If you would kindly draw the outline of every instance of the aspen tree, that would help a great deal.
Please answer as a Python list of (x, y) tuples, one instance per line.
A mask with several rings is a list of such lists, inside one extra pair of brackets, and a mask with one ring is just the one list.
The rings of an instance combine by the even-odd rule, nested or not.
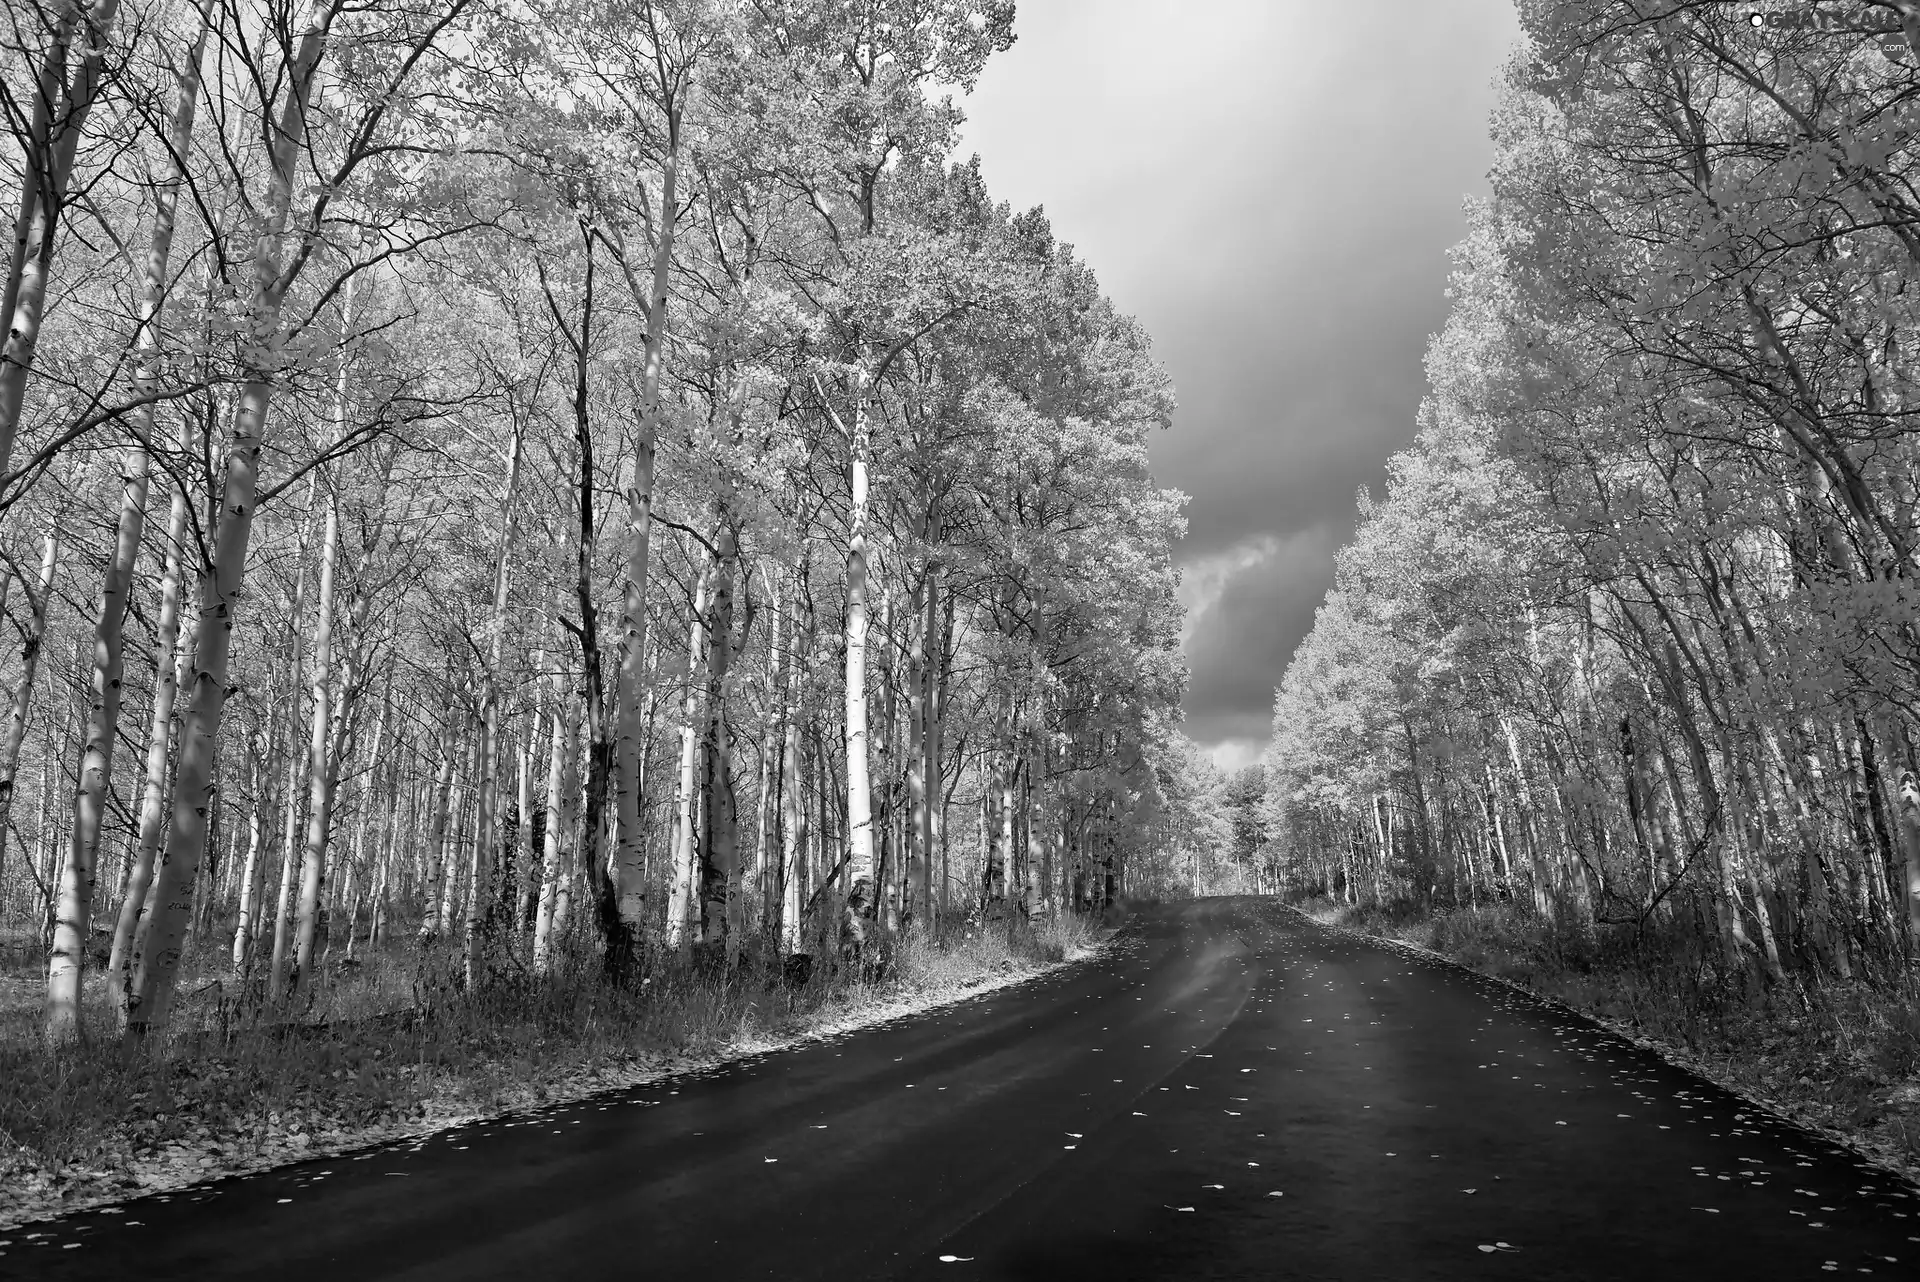
[(477, 830), (473, 873), (464, 932), (464, 972), (468, 988), (478, 987), (484, 977), (485, 915), (492, 906), (489, 894), (497, 824), (496, 814), (500, 743), (499, 677), (508, 602), (510, 559), (514, 548), (515, 511), (522, 466), (524, 426), (516, 414), (510, 440), (500, 519), (500, 537), (493, 578), (492, 608), (488, 624), (487, 666), (482, 679), (480, 763), (475, 780), (477, 804)]
[[(238, 911), (231, 951), (232, 970), (238, 979), (247, 976), (255, 951), (266, 869), (265, 834), (263, 830), (264, 809), (273, 801), (267, 779), (273, 771), (274, 761), (271, 751), (263, 753), (255, 751), (250, 766), (252, 804), (249, 809), (247, 851), (240, 879)], [(276, 708), (269, 713), (265, 741), (270, 745), (276, 740)]]
[(331, 754), (340, 717), (338, 705), (332, 705), (334, 680), (333, 661), (334, 605), (340, 522), (338, 493), (334, 485), (326, 485), (324, 527), (321, 540), (309, 685), (308, 801), (289, 951), (276, 949), (275, 966), (270, 979), (269, 999), (276, 1002), (294, 994), (313, 961), (311, 954), (319, 909), (318, 897), (333, 818), (334, 790), (340, 764)]
[[(279, 77), (261, 77), (271, 96), (259, 106), (272, 126), (266, 142), (266, 184), (251, 250), (248, 314), (255, 345), (246, 364), (221, 466), (219, 521), (213, 535), (210, 563), (201, 583), (201, 616), (193, 680), (182, 723), (170, 825), (153, 889), (154, 911), (133, 972), (127, 1028), (136, 1037), (167, 1022), (193, 888), (197, 878), (213, 785), (214, 748), (224, 713), (228, 662), (260, 481), (260, 458), (287, 333), (283, 313), (287, 292), (313, 258), (305, 239), (292, 259), (285, 258), (287, 233), (316, 81), (340, 7), (336, 0), (313, 0), (285, 45), (286, 61)], [(376, 131), (431, 42), (466, 9), (465, 0), (452, 0), (401, 50), (385, 92), (377, 94), (350, 134), (356, 142), (335, 176), (344, 181), (369, 156)]]
[[(22, 750), (29, 729), (35, 680), (38, 671), (60, 552), (58, 532), (50, 528), (41, 541), (42, 550), (35, 586), (21, 585), (28, 600), (29, 615), (22, 635), (19, 679), (12, 692), (4, 741), (0, 741), (0, 856), (4, 855), (6, 837), (10, 831)], [(40, 798), (43, 806), (47, 797), (44, 765)], [(47, 824), (43, 815), (35, 831), (44, 835)], [(43, 883), (52, 886), (51, 876)]]
[[(144, 529), (151, 455), (152, 403), (145, 399), (130, 412), (128, 444), (121, 463), (123, 492), (113, 552), (104, 575), (95, 614), (91, 704), (75, 795), (70, 850), (49, 974), (45, 1031), (49, 1041), (62, 1042), (79, 1037), (79, 1006), (85, 959), (85, 931), (91, 920), (97, 856), (113, 752), (118, 735), (124, 658), (122, 636), (129, 588)], [(150, 397), (157, 375), (160, 313), (165, 299), (176, 211), (200, 93), (201, 65), (208, 33), (210, 0), (198, 4), (195, 37), (178, 74), (175, 109), (168, 128), (166, 169), (155, 192), (156, 211), (146, 260), (135, 335), (136, 393)], [(7, 371), (0, 369), (0, 442), (9, 441)], [(113, 3), (96, 4), (89, 21), (111, 24)], [(128, 901), (143, 899), (147, 880), (143, 874)], [(92, 90), (72, 104), (83, 120)], [(23, 342), (22, 367), (32, 361), (31, 337)], [(66, 177), (57, 175), (51, 185), (56, 204)], [(96, 65), (104, 49), (93, 49), (88, 56)], [(68, 120), (66, 128), (77, 132), (81, 120)], [(0, 473), (5, 469), (4, 446), (0, 444)], [(119, 970), (110, 957), (110, 974)], [(17, 423), (17, 400), (11, 412)], [(81, 75), (99, 74), (92, 67)]]
[[(201, 615), (215, 626), (199, 628), (196, 670), (181, 735), (171, 823), (153, 891), (155, 902), (129, 990), (126, 1029), (136, 1037), (166, 1021), (207, 824), (215, 742), (225, 701), (225, 682), (234, 607), (240, 592), (258, 482), (259, 457), (273, 385), (269, 369), (251, 369), (229, 439), (221, 486), (221, 519), (215, 536), (211, 574), (203, 576)], [(293, 195), (296, 156), (304, 139), (313, 85), (336, 8), (318, 0), (309, 11), (288, 66), (287, 89), (270, 149), (270, 179), (264, 219), (253, 250), (253, 314), (257, 331), (270, 346), (281, 334), (281, 310), (285, 294), (281, 243)]]
[(699, 940), (706, 945), (724, 946), (730, 963), (738, 946), (737, 933), (729, 928), (737, 918), (740, 895), (737, 806), (732, 768), (732, 729), (727, 713), (726, 687), (733, 656), (735, 569), (739, 558), (737, 531), (723, 506), (718, 531), (718, 542), (713, 564), (710, 622), (705, 630), (709, 654), (706, 676), (704, 744), (705, 780), (705, 820), (701, 826), (698, 897)]
[(467, 815), (468, 788), (475, 775), (475, 752), (462, 734), (450, 738), (449, 753), (459, 751), (460, 759), (451, 777), (451, 800), (441, 864), (442, 875), (437, 888), (429, 887), (429, 900), (436, 904), (432, 912), (439, 925), (440, 937), (451, 938), (460, 879), (460, 856)]
[(535, 974), (544, 975), (550, 971), (557, 906), (570, 871), (563, 866), (568, 836), (574, 824), (574, 801), (578, 790), (574, 751), (579, 731), (577, 704), (568, 695), (561, 677), (556, 674), (550, 685), (555, 712), (551, 720), (549, 759), (544, 806), (547, 814), (542, 855), (542, 866), (532, 948), (532, 967)]
[[(35, 360), (55, 252), (58, 222), (66, 205), (78, 148), (106, 73), (108, 46), (118, 12), (118, 0), (59, 0), (37, 81), (32, 122), (22, 147), (24, 178), (9, 271), (0, 300), (0, 313), (8, 322), (0, 347), (0, 478), (8, 478), (28, 382)], [(78, 64), (68, 71), (67, 63), (76, 32), (84, 36)], [(49, 1030), (55, 1025), (50, 994)], [(60, 1028), (70, 1028), (61, 1015)]]
[(653, 244), (645, 290), (629, 266), (625, 274), (644, 327), (633, 481), (627, 496), (626, 554), (618, 648), (612, 778), (618, 835), (612, 863), (621, 928), (631, 936), (626, 950), (637, 953), (645, 911), (641, 793), (643, 707), (646, 695), (647, 616), (645, 595), (649, 578), (657, 441), (663, 416), (662, 375), (666, 359), (669, 289), (678, 219), (682, 212), (677, 188), (683, 143), (683, 117), (692, 88), (693, 62), (677, 60), (663, 45), (659, 11), (649, 4), (644, 10), (654, 56), (653, 74), (645, 83), (663, 122), (658, 204), (649, 221)]
[(446, 856), (450, 798), (456, 786), (456, 754), (452, 744), (444, 735), (441, 739), (440, 761), (432, 792), (430, 827), (425, 843), (426, 863), (422, 881), (425, 910), (417, 934), (420, 944), (432, 943), (443, 929), (439, 889), (447, 862)]
[(714, 567), (703, 561), (692, 604), (687, 675), (683, 696), (670, 891), (666, 923), (666, 945), (684, 958), (692, 947), (698, 868), (695, 822), (696, 804), (700, 795), (697, 780), (700, 715), (706, 683), (701, 679), (707, 642), (707, 611)]

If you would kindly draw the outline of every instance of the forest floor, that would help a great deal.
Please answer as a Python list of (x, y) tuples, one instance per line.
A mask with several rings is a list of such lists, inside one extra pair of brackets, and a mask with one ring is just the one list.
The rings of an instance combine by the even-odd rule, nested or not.
[(1920, 1187), (1920, 992), (1867, 982), (1812, 988), (1793, 979), (1755, 1004), (1726, 997), (1672, 960), (1621, 949), (1570, 950), (1545, 936), (1538, 923), (1508, 904), (1484, 905), (1420, 918), (1319, 898), (1294, 905), (1319, 923), (1412, 947), (1554, 1000), (1633, 1042), (1855, 1152)]
[[(423, 980), (419, 950), (404, 944), (336, 972), (295, 1024), (241, 1020), (213, 979), (184, 978), (177, 1027), (164, 1046), (131, 1054), (107, 1036), (55, 1056), (42, 1048), (39, 1032), (45, 975), (27, 947), (0, 950), (0, 1229), (76, 1210), (358, 1148), (628, 1087), (884, 1022), (1016, 983), (1096, 951), (1112, 933), (1099, 922), (1066, 917), (1030, 930), (962, 931), (936, 945), (921, 937), (904, 938), (886, 974), (871, 982), (826, 966), (797, 989), (750, 976), (727, 982), (681, 970), (655, 972), (638, 991), (617, 991), (598, 981), (592, 957), (569, 957), (548, 982), (505, 982), (470, 996), (456, 993), (444, 975)], [(96, 974), (86, 993), (90, 1029), (112, 1027), (106, 995)], [(208, 952), (205, 971), (216, 974), (219, 959)]]

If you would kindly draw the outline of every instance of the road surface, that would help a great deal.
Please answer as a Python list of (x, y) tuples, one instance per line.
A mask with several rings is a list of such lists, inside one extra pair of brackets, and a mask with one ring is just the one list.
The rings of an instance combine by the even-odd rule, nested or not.
[(0, 1275), (45, 1279), (408, 1279), (954, 1279), (1571, 1279), (1920, 1277), (1920, 1199), (1894, 1179), (1594, 1027), (1467, 972), (1317, 927), (1265, 900), (1206, 900), (1147, 911), (1102, 956), (1025, 984), (864, 1032), (516, 1120), (479, 1124), (409, 1144), (323, 1160), (1, 1234)]

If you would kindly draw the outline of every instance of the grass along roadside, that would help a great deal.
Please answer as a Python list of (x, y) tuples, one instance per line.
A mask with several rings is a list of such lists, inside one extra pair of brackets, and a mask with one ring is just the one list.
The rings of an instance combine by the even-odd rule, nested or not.
[(1820, 1134), (1920, 1187), (1920, 1002), (1912, 992), (1861, 983), (1815, 988), (1792, 982), (1756, 1007), (1730, 999), (1688, 977), (1683, 965), (1658, 947), (1629, 949), (1623, 940), (1569, 946), (1507, 904), (1481, 905), (1424, 918), (1321, 898), (1290, 905), (1318, 923), (1428, 953), (1548, 999), (1798, 1125)]
[[(479, 1119), (564, 1102), (864, 1027), (991, 991), (1093, 953), (1110, 934), (1095, 922), (1067, 917), (1029, 929), (957, 931), (945, 940), (903, 937), (888, 976), (875, 983), (827, 972), (794, 989), (752, 980), (726, 982), (680, 970), (657, 972), (637, 991), (620, 992), (596, 981), (593, 956), (569, 956), (546, 982), (505, 983), (469, 996), (410, 982), (419, 955), (406, 947), (365, 961), (346, 983), (333, 985), (319, 1019), (295, 1025), (238, 1024), (214, 1002), (202, 1003), (197, 1018), (149, 1053), (130, 1056), (117, 1044), (91, 1044), (55, 1055), (40, 1047), (37, 1020), (25, 1017), (23, 976), (10, 976), (0, 994), (0, 1230), (71, 1211), (453, 1127)], [(438, 993), (422, 1007), (394, 1007), (393, 996), (411, 989)], [(110, 1027), (102, 994), (92, 994), (92, 1028)]]

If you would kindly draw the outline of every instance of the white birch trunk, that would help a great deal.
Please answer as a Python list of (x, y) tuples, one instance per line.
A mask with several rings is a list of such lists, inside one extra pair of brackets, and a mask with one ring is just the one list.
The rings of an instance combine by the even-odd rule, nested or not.
[[(143, 534), (149, 483), (152, 406), (140, 404), (127, 418), (131, 439), (122, 459), (122, 498), (114, 551), (104, 575), (95, 619), (90, 706), (75, 794), (70, 850), (57, 913), (45, 1011), (47, 1039), (57, 1044), (79, 1036), (79, 1005), (97, 869), (98, 847), (108, 792), (113, 751), (118, 738), (124, 662), (123, 631), (129, 589)], [(188, 154), (200, 85), (200, 68), (207, 32), (203, 9), (198, 31), (179, 80), (169, 140), (170, 169), (158, 188), (135, 340), (135, 393), (150, 396), (157, 376), (159, 315), (164, 302), (179, 190), (182, 184), (181, 159)], [(149, 877), (142, 875), (139, 886), (143, 897)], [(112, 3), (102, 7), (109, 22)]]
[[(438, 906), (435, 915), (442, 931), (451, 934), (459, 877), (460, 838), (464, 830), (466, 805), (465, 783), (457, 766), (452, 783), (452, 798), (446, 844), (442, 858), (442, 880), (439, 887)], [(462, 761), (463, 767), (471, 763)]]
[(464, 974), (470, 991), (484, 980), (485, 959), (483, 953), (497, 831), (496, 796), (500, 752), (499, 685), (509, 584), (509, 561), (513, 547), (514, 504), (517, 493), (523, 453), (523, 425), (516, 418), (510, 440), (506, 482), (501, 503), (501, 531), (494, 578), (487, 669), (484, 673), (480, 764), (476, 776), (477, 826), (473, 865), (476, 884), (470, 888), (463, 936)]
[(783, 777), (781, 792), (782, 817), (781, 830), (782, 897), (781, 918), (781, 945), (783, 954), (790, 955), (804, 951), (802, 928), (802, 801), (799, 765), (799, 725), (788, 715), (781, 758)]
[(417, 939), (424, 944), (433, 941), (442, 930), (441, 901), (441, 881), (447, 862), (445, 857), (448, 829), (449, 803), (455, 775), (455, 748), (450, 742), (442, 745), (442, 758), (434, 787), (430, 828), (425, 847), (427, 860), (422, 880), (423, 896), (425, 908)]
[(656, 441), (662, 413), (661, 383), (668, 326), (668, 292), (678, 205), (676, 186), (679, 142), (679, 108), (670, 102), (666, 112), (667, 136), (651, 274), (646, 297), (640, 300), (646, 325), (634, 481), (628, 496), (627, 559), (619, 639), (612, 773), (615, 831), (609, 869), (620, 927), (628, 936), (622, 955), (637, 959), (645, 923), (645, 835), (642, 823), (646, 673), (646, 592), (649, 570)]
[[(543, 865), (535, 861), (541, 852), (532, 849), (532, 780), (534, 755), (540, 743), (543, 712), (537, 708), (532, 715), (527, 735), (517, 747), (516, 800), (518, 819), (513, 835), (515, 879), (512, 920), (508, 924), (509, 938), (516, 937), (525, 929), (530, 930), (538, 875)], [(526, 833), (524, 850), (522, 835)]]
[[(58, 533), (50, 526), (43, 540), (37, 588), (27, 588), (29, 617), (22, 643), (19, 679), (11, 694), (4, 745), (0, 747), (0, 853), (11, 823), (23, 746), (30, 723), (33, 693), (60, 552)], [(48, 840), (49, 826), (46, 810), (50, 798), (47, 754), (42, 754), (34, 860), (36, 871), (42, 865), (42, 849)], [(51, 924), (55, 905), (57, 874), (50, 866), (40, 879), (44, 903), (38, 922)]]
[(331, 713), (333, 615), (339, 534), (338, 498), (329, 485), (320, 557), (309, 690), (311, 708), (308, 751), (309, 765), (307, 813), (299, 876), (291, 966), (284, 971), (275, 969), (269, 996), (275, 1002), (295, 996), (310, 976), (323, 870), (331, 825), (334, 785), (339, 765), (330, 754), (334, 717)]
[(929, 684), (926, 656), (929, 615), (927, 604), (930, 566), (915, 584), (911, 596), (907, 654), (906, 765), (907, 802), (905, 919), (909, 927), (927, 922), (929, 890), (928, 839), (929, 835), (926, 754), (927, 689)]
[[(264, 363), (246, 376), (229, 441), (220, 490), (222, 508), (213, 541), (212, 573), (202, 583), (202, 617), (194, 683), (181, 730), (171, 823), (154, 890), (154, 918), (139, 956), (129, 1003), (128, 1032), (136, 1037), (166, 1024), (206, 831), (212, 787), (213, 752), (224, 711), (231, 634), (243, 581), (274, 375), (272, 363)], [(262, 228), (254, 246), (253, 321), (269, 347), (277, 348), (285, 341), (281, 315), (285, 284), (281, 274), (281, 244), (293, 189), (296, 157), (305, 140), (309, 100), (334, 9), (315, 4), (288, 68), (288, 91), (271, 147), (271, 176)]]
[[(11, 818), (21, 753), (30, 720), (32, 695), (59, 553), (59, 540), (56, 532), (50, 528), (44, 537), (36, 588), (29, 594), (30, 617), (27, 632), (22, 644), (19, 680), (12, 692), (4, 745), (0, 747), (0, 840), (4, 839)], [(43, 820), (36, 830), (44, 834), (46, 826)]]
[(53, 120), (64, 94), (66, 69), (81, 6), (73, 0), (64, 0), (50, 31), (49, 46), (35, 74), (32, 113), (23, 151), (22, 188), (16, 212), (7, 274), (0, 292), (0, 319), (12, 324), (31, 252), (36, 258), (47, 242), (36, 219), (50, 186), (51, 173), (42, 171), (38, 160), (52, 155), (54, 143)]
[(866, 686), (868, 535), (868, 462), (870, 439), (865, 378), (858, 372), (853, 377), (853, 426), (850, 435), (850, 472), (849, 541), (845, 577), (845, 723), (848, 862), (845, 877), (850, 894), (865, 891), (871, 903), (874, 867), (871, 821), (871, 790), (868, 757), (869, 730)]
[(262, 815), (261, 806), (255, 805), (250, 812), (248, 823), (248, 844), (239, 887), (240, 894), (237, 919), (231, 951), (232, 964), (236, 974), (243, 974), (251, 954), (264, 878)]
[(687, 683), (683, 705), (670, 902), (667, 917), (667, 947), (683, 953), (691, 944), (689, 927), (693, 903), (697, 856), (694, 828), (694, 807), (697, 796), (696, 775), (700, 698), (703, 687), (700, 677), (705, 637), (704, 621), (711, 576), (711, 567), (703, 569), (696, 589), (690, 633)]
[[(58, 218), (65, 203), (79, 143), (104, 72), (108, 41), (120, 0), (96, 0), (88, 7), (65, 0), (43, 72), (34, 121), (33, 158), (28, 161), (19, 221), (22, 231), (6, 290), (7, 329), (0, 355), (0, 479), (8, 474), (38, 340), (53, 260)], [(56, 111), (52, 110), (55, 89), (77, 19), (83, 19), (87, 39), (80, 63)], [(49, 157), (49, 170), (37, 173), (34, 158)]]
[(707, 679), (706, 758), (707, 797), (704, 812), (708, 822), (701, 841), (704, 854), (700, 870), (700, 926), (702, 943), (726, 946), (730, 964), (736, 943), (732, 927), (737, 924), (739, 897), (738, 823), (732, 773), (732, 737), (726, 709), (726, 683), (731, 668), (734, 585), (737, 545), (730, 521), (723, 516), (714, 582), (712, 621), (709, 631), (711, 654)]
[(553, 682), (555, 705), (551, 735), (545, 804), (547, 817), (544, 834), (540, 891), (535, 917), (532, 964), (535, 975), (545, 975), (550, 971), (556, 903), (562, 893), (563, 859), (567, 844), (565, 838), (574, 821), (574, 802), (577, 797), (573, 751), (578, 734), (578, 714), (561, 681)]
[(771, 606), (773, 611), (768, 657), (767, 689), (768, 705), (773, 712), (773, 722), (762, 735), (758, 761), (756, 880), (760, 901), (762, 934), (770, 939), (777, 938), (780, 917), (783, 867), (775, 845), (781, 812), (776, 801), (782, 783), (780, 753), (790, 715), (786, 677), (788, 666), (784, 636), (784, 616), (778, 594), (778, 579), (770, 575), (773, 583)]

